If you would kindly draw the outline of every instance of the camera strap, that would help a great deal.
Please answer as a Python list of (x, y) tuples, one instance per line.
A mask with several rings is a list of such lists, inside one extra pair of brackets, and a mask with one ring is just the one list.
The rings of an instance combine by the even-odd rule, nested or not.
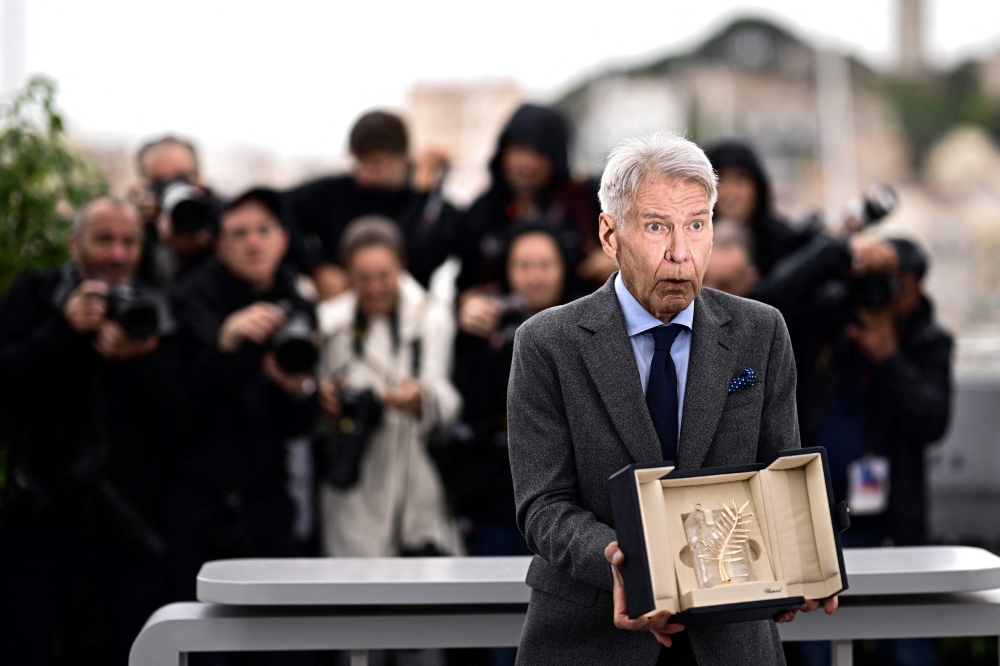
[[(364, 344), (368, 331), (368, 320), (357, 306), (355, 312), (353, 329), (352, 348), (354, 355), (360, 360), (364, 360)], [(419, 378), (422, 366), (423, 346), (422, 336), (418, 335), (410, 342), (411, 348), (411, 376), (415, 379)], [(390, 315), (390, 333), (392, 337), (393, 352), (396, 353), (399, 349), (401, 340), (398, 304)], [(422, 316), (425, 310), (421, 308)]]
[[(356, 306), (354, 319), (352, 348), (355, 355), (360, 359), (364, 357), (364, 344), (368, 331), (368, 320), (359, 307)], [(394, 353), (398, 350), (400, 341), (398, 305), (390, 315), (390, 334), (392, 338), (392, 344)]]

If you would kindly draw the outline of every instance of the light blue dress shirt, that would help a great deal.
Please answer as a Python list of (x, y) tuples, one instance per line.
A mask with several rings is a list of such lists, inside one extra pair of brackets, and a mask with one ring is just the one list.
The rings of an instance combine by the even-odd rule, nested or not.
[[(624, 315), (627, 331), (639, 373), (643, 394), (646, 392), (652, 359), (655, 351), (655, 343), (651, 330), (664, 324), (647, 311), (643, 307), (627, 289), (619, 272), (615, 279), (615, 291)], [(680, 429), (683, 411), (687, 375), (689, 362), (694, 310), (694, 300), (687, 308), (674, 316), (670, 323), (682, 326), (683, 330), (677, 336), (671, 348), (670, 354), (676, 369), (678, 394), (678, 443), (680, 439)]]

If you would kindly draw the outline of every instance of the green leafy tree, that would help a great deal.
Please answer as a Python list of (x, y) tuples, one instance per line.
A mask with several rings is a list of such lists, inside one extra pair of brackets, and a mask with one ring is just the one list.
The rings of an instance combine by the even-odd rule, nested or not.
[(67, 240), (73, 213), (78, 207), (94, 197), (107, 192), (107, 184), (97, 168), (67, 143), (64, 121), (55, 107), (56, 84), (44, 77), (34, 77), (23, 89), (7, 99), (0, 100), (0, 296), (4, 293), (17, 275), (26, 269), (43, 269), (58, 266), (67, 259)]

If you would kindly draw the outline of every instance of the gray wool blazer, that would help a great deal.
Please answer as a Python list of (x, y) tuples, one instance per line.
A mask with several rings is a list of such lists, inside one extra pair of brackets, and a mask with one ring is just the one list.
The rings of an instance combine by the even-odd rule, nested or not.
[[(602, 551), (615, 537), (608, 478), (627, 464), (661, 460), (660, 446), (646, 404), (612, 277), (599, 291), (568, 304), (538, 313), (517, 331), (508, 396), (509, 444), (518, 524), (534, 554), (526, 580), (532, 591), (517, 661), (518, 665), (655, 664), (661, 648), (650, 633), (619, 630), (613, 626), (612, 573)], [(800, 447), (795, 398), (795, 365), (785, 322), (775, 308), (705, 288), (695, 300), (693, 330), (677, 462), (681, 470), (769, 461), (780, 450)], [(778, 632), (772, 620), (688, 630), (698, 666), (784, 663)], [(757, 373), (757, 385), (728, 395), (729, 382), (749, 367)]]

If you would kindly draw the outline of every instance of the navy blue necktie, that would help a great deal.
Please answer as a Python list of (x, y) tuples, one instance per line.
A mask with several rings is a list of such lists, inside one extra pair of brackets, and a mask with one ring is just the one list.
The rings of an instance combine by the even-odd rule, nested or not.
[(655, 345), (655, 352), (652, 359), (646, 394), (646, 403), (660, 443), (663, 460), (677, 461), (678, 415), (678, 406), (679, 402), (676, 370), (669, 350), (683, 327), (677, 325), (666, 325), (652, 329)]

